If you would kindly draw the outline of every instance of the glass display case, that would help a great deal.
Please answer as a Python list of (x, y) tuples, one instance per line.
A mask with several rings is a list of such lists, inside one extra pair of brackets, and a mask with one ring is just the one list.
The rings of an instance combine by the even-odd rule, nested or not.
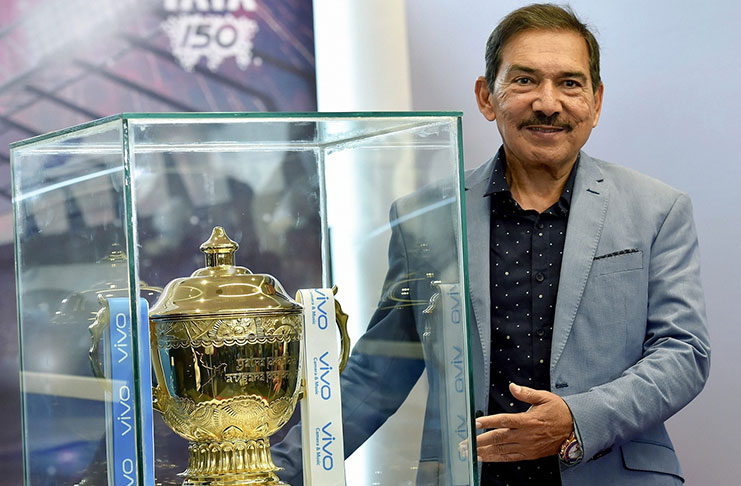
[[(467, 307), (466, 252), (460, 112), (399, 112), (391, 113), (244, 113), (122, 114), (11, 144), (20, 343), (25, 485), (60, 485), (183, 484), (179, 474), (189, 465), (188, 443), (152, 412), (151, 383), (171, 378), (151, 373), (150, 341), (156, 333), (147, 316), (169, 281), (191, 275), (205, 264), (200, 248), (218, 225), (239, 245), (235, 263), (257, 273), (274, 275), (292, 298), (298, 289), (338, 287), (336, 297), (349, 317), (348, 326), (353, 351), (341, 379), (346, 477), (351, 486), (423, 484), (474, 485), (477, 474), (473, 444)], [(300, 447), (299, 412), (270, 438), (279, 476), (292, 485), (302, 476), (289, 459)], [(115, 315), (126, 319), (131, 334), (119, 340)], [(131, 440), (131, 460), (124, 460), (119, 435)]]

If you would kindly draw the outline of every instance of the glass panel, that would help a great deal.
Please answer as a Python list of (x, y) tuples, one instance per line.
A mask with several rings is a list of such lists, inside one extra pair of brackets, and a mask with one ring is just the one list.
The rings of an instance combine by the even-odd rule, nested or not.
[(321, 286), (321, 231), (319, 173), (315, 147), (308, 144), (300, 145), (290, 142), (314, 131), (314, 123), (211, 123), (150, 125), (146, 121), (132, 121), (135, 197), (141, 279), (161, 287), (174, 278), (187, 276), (204, 265), (204, 257), (198, 248), (209, 237), (214, 226), (223, 226), (228, 235), (241, 246), (236, 255), (237, 265), (245, 266), (254, 272), (273, 274), (293, 294), (297, 288)]
[[(353, 354), (342, 376), (343, 421), (353, 433), (344, 443), (359, 444), (367, 434), (374, 434), (351, 454), (346, 464), (348, 478), (363, 478), (359, 484), (470, 484), (469, 462), (458, 460), (458, 443), (470, 437), (463, 377), (467, 344), (462, 320), (464, 312), (460, 238), (460, 208), (456, 118), (419, 121), (412, 119), (397, 120), (398, 126), (363, 139), (328, 147), (326, 158), (328, 222), (331, 239), (331, 280), (339, 286), (343, 308), (351, 309)], [(452, 343), (444, 328), (458, 325), (458, 343)], [(451, 311), (458, 316), (455, 323), (449, 319)]]
[[(87, 329), (99, 308), (101, 287), (138, 288), (152, 306), (162, 286), (205, 265), (199, 247), (219, 225), (240, 245), (235, 264), (276, 277), (292, 297), (298, 289), (339, 285), (338, 299), (347, 313), (354, 351), (342, 378), (348, 482), (355, 486), (413, 484), (418, 480), (461, 486), (475, 483), (472, 459), (460, 457), (459, 443), (471, 440), (463, 246), (459, 113), (217, 114), (125, 114), (12, 145), (16, 197), (18, 280), (23, 361), (27, 484), (42, 485), (51, 477), (63, 485), (92, 479), (103, 485), (111, 467), (105, 441), (112, 419), (104, 404), (101, 383), (92, 377), (87, 352), (91, 339)], [(188, 445), (155, 414), (156, 481), (178, 485), (188, 462)], [(271, 437), (276, 463), (287, 468), (280, 474), (294, 484), (291, 474), (302, 474), (285, 463), (282, 450), (300, 440), (297, 412), (291, 422)], [(88, 394), (82, 397), (62, 393), (68, 382)], [(42, 434), (44, 421), (54, 428), (54, 434)], [(126, 137), (129, 159), (125, 161), (121, 137)], [(110, 254), (118, 248), (120, 259), (112, 265)], [(139, 439), (152, 432), (136, 426)], [(130, 275), (139, 278), (129, 286)]]
[[(17, 286), (21, 348), (21, 373), (26, 481), (27, 485), (75, 484), (83, 479), (106, 485), (106, 433), (108, 420), (105, 393), (111, 384), (94, 376), (88, 354), (91, 344), (89, 329), (101, 307), (97, 296), (113, 293), (126, 298), (129, 280), (126, 256), (120, 251), (126, 248), (123, 201), (123, 180), (120, 123), (108, 123), (58, 138), (27, 145), (12, 152), (12, 160), (16, 225)], [(116, 262), (110, 256), (118, 250), (120, 260)]]

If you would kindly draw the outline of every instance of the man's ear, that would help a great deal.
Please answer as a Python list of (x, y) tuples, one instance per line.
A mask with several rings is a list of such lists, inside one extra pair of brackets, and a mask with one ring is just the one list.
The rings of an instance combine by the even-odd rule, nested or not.
[(602, 82), (594, 94), (595, 100), (595, 115), (592, 128), (596, 127), (600, 117), (601, 113), (602, 103), (604, 91), (604, 85)]
[(496, 113), (491, 101), (492, 96), (485, 78), (483, 76), (479, 76), (476, 80), (475, 85), (475, 94), (479, 110), (486, 119), (490, 121), (494, 121), (496, 117)]

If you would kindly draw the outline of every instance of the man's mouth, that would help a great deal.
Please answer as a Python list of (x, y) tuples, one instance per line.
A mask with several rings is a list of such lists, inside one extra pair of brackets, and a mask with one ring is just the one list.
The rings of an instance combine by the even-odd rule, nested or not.
[(541, 114), (538, 114), (522, 121), (519, 126), (521, 129), (524, 128), (534, 132), (547, 134), (548, 133), (569, 132), (572, 130), (572, 126), (569, 122), (559, 118), (559, 114), (556, 113), (547, 117)]
[(543, 126), (527, 126), (526, 128), (529, 130), (544, 133), (553, 133), (558, 132), (565, 131), (565, 127)]

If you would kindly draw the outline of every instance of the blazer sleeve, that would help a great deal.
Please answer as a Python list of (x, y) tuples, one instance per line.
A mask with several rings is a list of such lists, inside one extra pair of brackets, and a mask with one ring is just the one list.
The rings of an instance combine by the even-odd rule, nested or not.
[(648, 272), (648, 302), (642, 355), (639, 360), (612, 381), (591, 388), (585, 392), (563, 397), (570, 409), (581, 438), (585, 461), (602, 451), (637, 437), (643, 432), (662, 423), (692, 400), (703, 388), (709, 374), (710, 350), (703, 290), (701, 284), (698, 245), (690, 199), (681, 193), (674, 201), (661, 224), (651, 245)]

